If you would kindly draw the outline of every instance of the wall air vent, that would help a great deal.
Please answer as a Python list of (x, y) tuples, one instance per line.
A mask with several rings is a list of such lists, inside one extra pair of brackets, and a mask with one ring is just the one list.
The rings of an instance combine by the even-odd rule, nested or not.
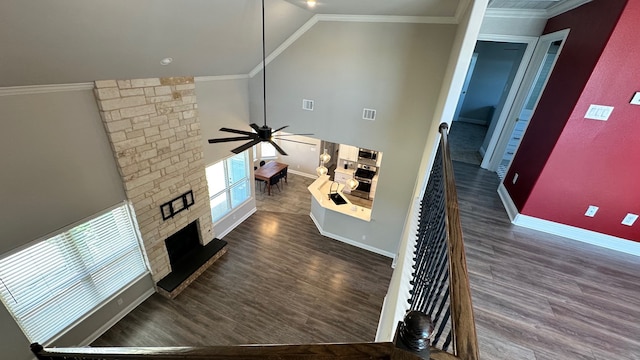
[(302, 108), (303, 110), (312, 111), (314, 110), (314, 102), (313, 100), (303, 99), (302, 104)]
[(364, 108), (362, 117), (365, 121), (366, 120), (374, 121), (376, 116), (376, 110), (374, 109), (370, 109)]

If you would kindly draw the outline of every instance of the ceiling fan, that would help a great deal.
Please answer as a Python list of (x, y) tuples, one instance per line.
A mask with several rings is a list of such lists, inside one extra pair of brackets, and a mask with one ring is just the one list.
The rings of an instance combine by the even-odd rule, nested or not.
[(266, 124), (266, 78), (265, 33), (265, 13), (264, 0), (262, 0), (262, 46), (263, 100), (263, 106), (264, 122), (262, 126), (252, 123), (250, 125), (255, 132), (228, 128), (220, 128), (221, 131), (243, 135), (242, 136), (208, 139), (208, 143), (217, 143), (249, 140), (245, 144), (231, 150), (233, 153), (238, 154), (262, 142), (269, 142), (281, 155), (288, 155), (280, 146), (273, 141), (275, 139), (312, 145), (314, 144), (282, 138), (285, 136), (300, 135), (314, 135), (312, 134), (273, 135), (289, 126), (288, 125), (274, 130)]

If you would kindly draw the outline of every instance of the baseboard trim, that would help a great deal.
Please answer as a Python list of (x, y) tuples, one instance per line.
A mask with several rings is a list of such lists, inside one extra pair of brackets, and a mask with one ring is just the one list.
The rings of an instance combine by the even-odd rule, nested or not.
[(290, 173), (308, 178), (313, 179), (317, 179), (318, 177), (318, 176), (314, 174), (310, 174), (294, 170), (293, 170), (289, 168), (288, 171)]
[(480, 156), (481, 155), (484, 159), (486, 152), (486, 148), (485, 150), (484, 146), (481, 146), (479, 149)]
[(521, 214), (518, 211), (507, 190), (502, 183), (498, 188), (499, 196), (506, 210), (511, 222), (515, 225), (574, 240), (612, 250), (636, 256), (640, 256), (640, 243), (633, 241), (572, 226)]
[(516, 225), (531, 229), (540, 231), (551, 234), (556, 235), (586, 243), (636, 256), (640, 256), (640, 243), (633, 241), (576, 227), (534, 217), (526, 215), (519, 214), (513, 222)]
[(220, 233), (215, 236), (219, 239), (221, 239), (233, 230), (257, 211), (257, 208), (253, 207), (255, 208), (252, 209), (241, 217), (239, 219), (226, 229)]
[(340, 241), (353, 246), (390, 258), (394, 258), (395, 254), (387, 251), (382, 250), (378, 248), (349, 239), (339, 235), (324, 231), (312, 213), (309, 214), (321, 235), (335, 240)]
[(90, 335), (78, 345), (82, 347), (88, 346), (92, 343), (107, 331), (119, 321), (132, 311), (139, 305), (155, 293), (155, 289), (151, 288), (144, 293), (139, 297), (123, 309), (111, 319)]
[(506, 188), (502, 182), (498, 188), (497, 192), (503, 204), (511, 222), (514, 223), (519, 214), (518, 210), (515, 204), (511, 198)]

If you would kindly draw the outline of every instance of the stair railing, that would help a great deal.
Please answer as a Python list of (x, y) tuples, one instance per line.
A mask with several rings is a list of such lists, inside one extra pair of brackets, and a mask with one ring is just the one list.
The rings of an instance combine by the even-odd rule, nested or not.
[[(462, 232), (453, 169), (448, 140), (448, 124), (442, 123), (439, 130), (441, 134), (440, 143), (428, 177), (420, 195), (416, 197), (415, 214), (410, 214), (411, 223), (407, 226), (416, 231), (404, 239), (398, 255), (397, 264), (390, 288), (399, 294), (388, 293), (379, 328), (379, 332), (390, 324), (389, 318), (396, 317), (403, 311), (419, 311), (430, 317), (434, 327), (430, 337), (431, 359), (444, 359), (477, 360), (479, 355)], [(393, 305), (386, 304), (391, 296), (397, 296)], [(378, 340), (384, 339), (384, 336), (378, 336)]]

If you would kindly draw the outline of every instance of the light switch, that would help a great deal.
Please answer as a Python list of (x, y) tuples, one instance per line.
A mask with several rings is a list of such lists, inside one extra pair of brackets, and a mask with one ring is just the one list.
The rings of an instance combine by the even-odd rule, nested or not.
[(632, 226), (639, 216), (635, 214), (629, 213), (628, 213), (622, 221), (621, 223), (624, 225), (631, 226)]
[(608, 120), (614, 108), (614, 107), (609, 106), (591, 104), (585, 116), (585, 118), (589, 119), (606, 121)]
[(630, 104), (636, 105), (640, 105), (640, 92), (636, 92), (630, 102)]

